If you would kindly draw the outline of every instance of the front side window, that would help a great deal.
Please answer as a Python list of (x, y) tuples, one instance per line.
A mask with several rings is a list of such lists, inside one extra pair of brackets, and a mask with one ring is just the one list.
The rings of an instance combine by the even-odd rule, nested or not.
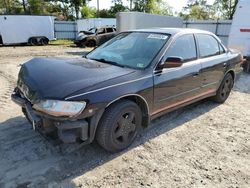
[(198, 42), (200, 54), (200, 57), (205, 58), (203, 57), (208, 57), (220, 54), (220, 51), (218, 42), (213, 36), (205, 34), (196, 34), (196, 35)]
[(156, 33), (138, 32), (125, 32), (127, 33), (122, 33), (118, 35), (109, 41), (105, 43), (91, 52), (86, 56), (89, 59), (97, 60), (97, 61), (114, 63), (118, 65), (123, 66), (134, 68), (142, 69), (147, 67), (159, 52), (163, 46), (169, 39), (169, 35), (165, 34)]
[(105, 33), (105, 29), (104, 28), (100, 28), (100, 30), (99, 28), (97, 33), (100, 34), (104, 34)]
[(170, 47), (166, 53), (166, 58), (171, 57), (178, 57), (182, 58), (184, 62), (185, 62), (193, 60), (197, 58), (197, 54), (195, 42), (194, 37), (192, 34), (188, 34), (186, 35), (180, 36), (180, 37), (176, 39), (172, 45)]

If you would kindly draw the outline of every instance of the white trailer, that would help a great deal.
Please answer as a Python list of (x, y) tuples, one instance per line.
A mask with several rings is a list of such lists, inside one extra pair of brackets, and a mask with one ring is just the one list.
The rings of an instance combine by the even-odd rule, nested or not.
[(55, 40), (54, 27), (54, 17), (48, 16), (38, 16), (16, 15), (1, 15), (0, 18), (0, 44), (7, 45), (24, 43), (28, 43), (32, 45), (39, 45), (37, 44), (43, 45), (47, 44), (51, 40)]
[(115, 27), (116, 25), (116, 19), (112, 18), (92, 18), (88, 19), (85, 19), (77, 20), (77, 28), (78, 32), (83, 31), (87, 31), (92, 28), (99, 27), (111, 26)]
[(229, 48), (235, 49), (241, 52), (243, 56), (247, 59), (247, 63), (243, 64), (244, 69), (246, 72), (250, 72), (250, 18), (250, 0), (240, 0), (237, 5), (235, 13), (233, 17), (232, 25), (231, 28), (229, 36), (228, 45)]
[(121, 13), (117, 13), (116, 17), (117, 21), (117, 31), (120, 32), (128, 30), (139, 29), (151, 28), (156, 27), (175, 27), (182, 28), (183, 26), (183, 21), (181, 18), (168, 16), (164, 16), (153, 14), (144, 13), (138, 12), (119, 12)]

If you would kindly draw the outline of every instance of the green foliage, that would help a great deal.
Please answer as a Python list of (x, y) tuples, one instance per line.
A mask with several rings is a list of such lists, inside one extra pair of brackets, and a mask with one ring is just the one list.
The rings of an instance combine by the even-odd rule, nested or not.
[(117, 13), (119, 12), (128, 11), (128, 7), (125, 7), (122, 2), (121, 0), (113, 0), (111, 1), (115, 4), (109, 8), (111, 9), (104, 9), (99, 11), (99, 17), (102, 18), (115, 18)]
[(206, 0), (189, 0), (187, 6), (183, 8), (183, 12), (180, 13), (180, 17), (181, 17), (185, 20), (194, 19), (199, 20), (203, 20), (212, 19), (214, 14), (213, 10), (211, 5), (208, 5)]
[(214, 5), (214, 7), (217, 13), (218, 13), (218, 17), (220, 17), (222, 19), (232, 19), (238, 3), (238, 0), (215, 0)]
[(18, 1), (20, 0), (0, 0), (0, 9), (3, 14), (12, 14), (19, 13), (17, 14), (23, 13), (22, 6), (22, 4)]
[[(95, 8), (88, 7), (87, 4), (88, 0), (0, 0), (0, 14), (21, 14), (44, 15), (52, 15), (56, 16), (60, 19), (69, 20), (74, 20), (80, 18), (78, 17), (87, 18), (99, 17), (106, 18), (114, 18), (117, 12), (126, 11), (136, 11), (156, 14), (165, 15), (173, 15), (172, 7), (167, 4), (165, 0), (99, 0), (100, 1), (110, 1), (114, 4), (108, 9), (103, 9), (98, 12)], [(184, 20), (191, 19), (198, 19), (202, 20), (209, 19), (232, 19), (233, 15), (235, 11), (238, 0), (215, 0), (214, 5), (208, 5), (207, 0), (188, 0), (187, 6), (183, 8), (183, 11), (179, 14)], [(130, 5), (129, 4), (129, 8), (123, 5), (123, 1), (128, 1)]]
[(41, 15), (46, 13), (45, 6), (45, 2), (41, 0), (28, 0), (28, 6), (29, 4), (28, 9), (30, 14), (35, 15)]
[(89, 7), (87, 6), (83, 6), (82, 10), (81, 11), (82, 18), (95, 18), (97, 13), (96, 9), (94, 8)]

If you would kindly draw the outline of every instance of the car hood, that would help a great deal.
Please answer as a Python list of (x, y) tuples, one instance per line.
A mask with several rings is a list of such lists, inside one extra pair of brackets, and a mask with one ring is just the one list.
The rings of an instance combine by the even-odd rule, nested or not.
[(94, 36), (96, 34), (91, 32), (85, 31), (80, 32), (77, 36), (76, 39), (77, 40), (82, 40), (82, 39), (90, 36)]
[(76, 59), (40, 58), (35, 58), (24, 64), (23, 64), (19, 73), (18, 83), (18, 87), (21, 91), (30, 101), (34, 101), (42, 99), (63, 99), (67, 96), (79, 90), (87, 89), (94, 86), (95, 88), (107, 81), (133, 73), (135, 70), (102, 63), (96, 61), (90, 60), (83, 58)]

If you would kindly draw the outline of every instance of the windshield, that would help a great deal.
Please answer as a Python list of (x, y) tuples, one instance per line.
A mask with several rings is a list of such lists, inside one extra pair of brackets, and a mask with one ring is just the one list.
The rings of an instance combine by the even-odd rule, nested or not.
[(96, 49), (89, 53), (85, 58), (91, 59), (98, 60), (105, 63), (112, 62), (112, 64), (134, 68), (142, 69), (147, 67), (158, 53), (163, 46), (167, 41), (170, 35), (164, 34), (153, 33), (133, 32), (129, 32), (127, 33), (122, 33), (112, 39)]
[(92, 28), (88, 30), (89, 32), (96, 33), (97, 28), (96, 30), (96, 28)]

